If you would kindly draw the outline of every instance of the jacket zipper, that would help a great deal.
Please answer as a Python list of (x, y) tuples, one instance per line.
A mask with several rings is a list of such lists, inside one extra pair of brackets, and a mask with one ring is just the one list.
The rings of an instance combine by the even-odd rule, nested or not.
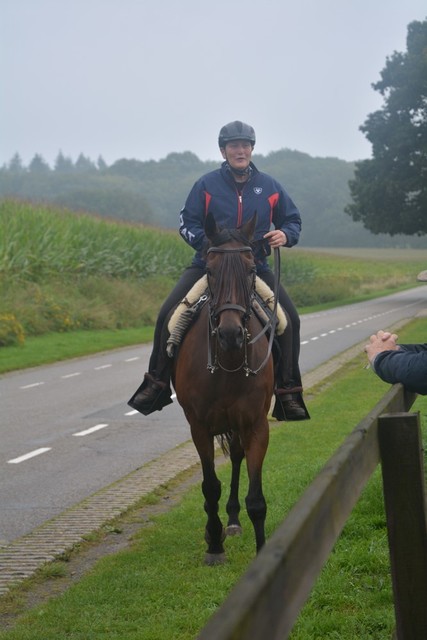
[(233, 184), (234, 187), (237, 195), (238, 204), (237, 215), (237, 227), (240, 227), (242, 223), (243, 217), (243, 199), (242, 195), (243, 191), (247, 185), (247, 184), (251, 179), (250, 177), (249, 180), (245, 182), (242, 188), (242, 193), (240, 193), (234, 183)]
[(238, 192), (238, 210), (237, 223), (237, 227), (240, 227), (242, 223), (243, 211), (242, 194)]

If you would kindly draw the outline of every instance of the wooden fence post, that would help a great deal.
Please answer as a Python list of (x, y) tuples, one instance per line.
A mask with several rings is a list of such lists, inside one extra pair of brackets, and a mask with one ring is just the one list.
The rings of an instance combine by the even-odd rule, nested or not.
[(427, 640), (427, 519), (423, 456), (419, 414), (398, 413), (381, 415), (378, 419), (378, 434), (381, 459), (386, 513), (396, 620), (397, 640)]

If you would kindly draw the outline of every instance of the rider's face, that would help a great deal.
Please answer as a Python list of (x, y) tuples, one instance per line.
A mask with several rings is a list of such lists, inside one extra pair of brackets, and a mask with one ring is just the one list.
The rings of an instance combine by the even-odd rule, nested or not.
[(228, 162), (232, 169), (245, 170), (248, 166), (250, 162), (252, 154), (252, 145), (249, 141), (243, 140), (237, 140), (226, 143), (225, 148), (221, 148), (221, 152), (224, 159)]

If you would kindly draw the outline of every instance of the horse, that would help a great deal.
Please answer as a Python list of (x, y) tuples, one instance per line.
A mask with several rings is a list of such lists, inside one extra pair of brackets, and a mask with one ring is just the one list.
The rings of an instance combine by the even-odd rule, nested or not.
[[(246, 458), (249, 486), (245, 501), (248, 515), (253, 525), (257, 553), (265, 542), (266, 501), (262, 489), (262, 468), (269, 441), (268, 415), (274, 388), (273, 360), (266, 332), (261, 321), (253, 311), (251, 305), (255, 287), (256, 270), (251, 242), (255, 231), (256, 215), (247, 223), (238, 229), (220, 229), (210, 213), (205, 218), (205, 232), (208, 243), (206, 254), (206, 268), (208, 288), (208, 301), (201, 309), (197, 318), (187, 331), (179, 348), (173, 365), (172, 382), (179, 402), (190, 426), (192, 439), (199, 455), (203, 475), (202, 490), (207, 521), (205, 531), (206, 550), (205, 562), (209, 566), (225, 562), (224, 541), (227, 535), (239, 535), (242, 531), (240, 520), (239, 486), (241, 463)], [(215, 438), (220, 439), (230, 457), (232, 468), (229, 498), (226, 507), (228, 522), (224, 529), (218, 513), (222, 487), (215, 471)]]

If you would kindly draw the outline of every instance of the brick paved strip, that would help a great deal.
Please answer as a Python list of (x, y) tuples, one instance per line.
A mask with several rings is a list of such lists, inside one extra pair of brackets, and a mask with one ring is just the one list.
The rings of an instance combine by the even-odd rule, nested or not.
[(13, 585), (31, 576), (41, 567), (68, 552), (90, 534), (125, 512), (152, 491), (175, 478), (178, 474), (199, 464), (199, 459), (193, 443), (191, 441), (172, 450), (130, 474), (113, 485), (97, 493), (50, 521), (39, 527), (29, 534), (9, 544), (0, 550), (0, 596), (6, 594)]

